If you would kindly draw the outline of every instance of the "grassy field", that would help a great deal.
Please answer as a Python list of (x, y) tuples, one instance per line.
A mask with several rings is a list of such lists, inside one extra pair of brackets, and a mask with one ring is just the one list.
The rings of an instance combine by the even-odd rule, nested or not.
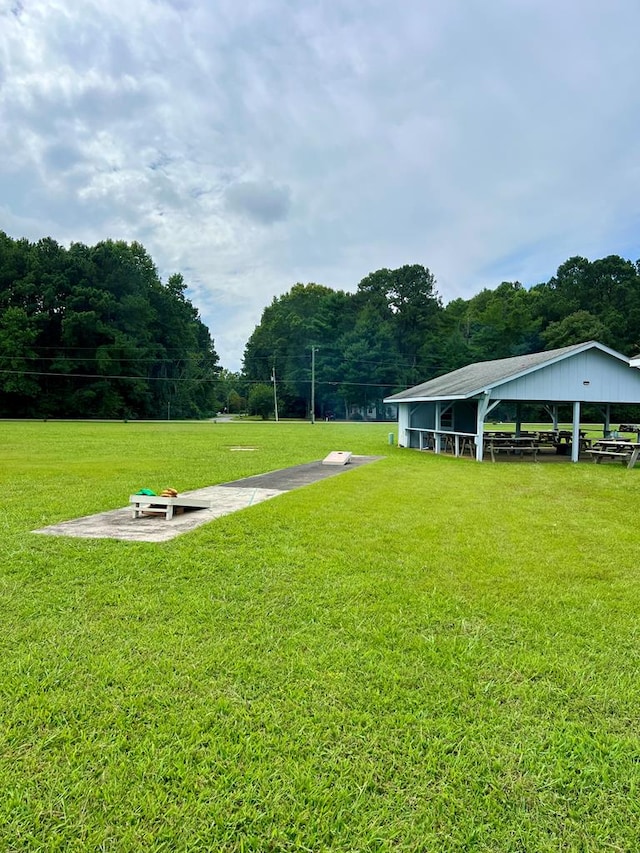
[[(640, 501), (640, 471), (613, 464), (483, 464), (390, 448), (386, 424), (164, 423), (0, 423), (1, 537), (0, 606), (0, 851), (549, 851), (637, 851), (640, 847), (640, 595), (636, 509)], [(37, 536), (33, 528), (119, 506), (139, 487), (191, 489), (320, 458), (333, 449), (385, 456), (383, 460), (228, 516), (163, 545)]]

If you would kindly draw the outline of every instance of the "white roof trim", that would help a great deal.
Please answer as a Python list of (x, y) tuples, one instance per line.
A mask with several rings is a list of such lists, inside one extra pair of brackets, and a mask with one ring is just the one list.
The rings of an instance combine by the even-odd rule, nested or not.
[[(425, 397), (418, 397), (404, 398), (400, 400), (394, 399), (390, 397), (387, 398), (383, 398), (383, 403), (395, 404), (398, 405), (404, 403), (418, 403), (425, 402)], [(448, 396), (430, 397), (427, 400), (436, 402), (441, 401), (460, 400), (469, 399), (469, 395), (446, 395)]]

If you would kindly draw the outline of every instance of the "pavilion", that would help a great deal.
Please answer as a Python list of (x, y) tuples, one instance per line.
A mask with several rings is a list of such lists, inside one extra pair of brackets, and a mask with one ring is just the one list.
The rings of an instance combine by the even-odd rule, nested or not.
[(572, 412), (571, 460), (577, 462), (579, 458), (581, 407), (585, 404), (599, 408), (602, 414), (603, 435), (609, 435), (611, 404), (640, 405), (640, 370), (631, 369), (630, 358), (598, 342), (589, 341), (553, 350), (472, 364), (387, 397), (384, 402), (398, 405), (398, 445), (422, 450), (429, 445), (437, 452), (441, 452), (447, 443), (456, 455), (461, 455), (468, 446), (479, 462), (483, 457), (483, 435), (487, 416), (503, 401), (514, 403), (516, 411), (516, 435), (521, 431), (521, 407), (525, 404), (543, 405), (549, 413), (554, 429), (558, 430), (558, 406), (570, 404)]

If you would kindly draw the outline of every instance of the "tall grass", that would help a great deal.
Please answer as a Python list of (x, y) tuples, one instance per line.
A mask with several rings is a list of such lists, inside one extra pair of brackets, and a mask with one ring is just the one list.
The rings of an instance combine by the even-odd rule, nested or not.
[[(0, 573), (1, 656), (0, 849), (11, 851), (305, 851), (632, 851), (640, 848), (640, 723), (638, 538), (634, 513), (640, 490), (640, 472), (611, 464), (480, 464), (403, 450), (387, 445), (388, 424), (0, 424), (3, 564)], [(196, 488), (323, 457), (334, 449), (386, 456), (383, 460), (218, 520), (163, 545), (44, 537), (31, 533), (38, 526), (123, 505), (135, 486)]]

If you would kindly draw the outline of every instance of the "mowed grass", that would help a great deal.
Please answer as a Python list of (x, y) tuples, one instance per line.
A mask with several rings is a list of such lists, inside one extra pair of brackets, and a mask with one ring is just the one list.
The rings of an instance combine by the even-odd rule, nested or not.
[[(7, 851), (629, 851), (640, 849), (640, 594), (637, 521), (640, 472), (615, 464), (480, 464), (389, 447), (387, 424), (123, 424), (0, 423), (3, 563), (0, 572), (0, 850)], [(42, 536), (30, 532), (36, 527), (126, 504), (127, 495), (141, 487), (191, 489), (320, 458), (333, 449), (383, 455), (385, 459), (212, 522), (164, 545)]]

